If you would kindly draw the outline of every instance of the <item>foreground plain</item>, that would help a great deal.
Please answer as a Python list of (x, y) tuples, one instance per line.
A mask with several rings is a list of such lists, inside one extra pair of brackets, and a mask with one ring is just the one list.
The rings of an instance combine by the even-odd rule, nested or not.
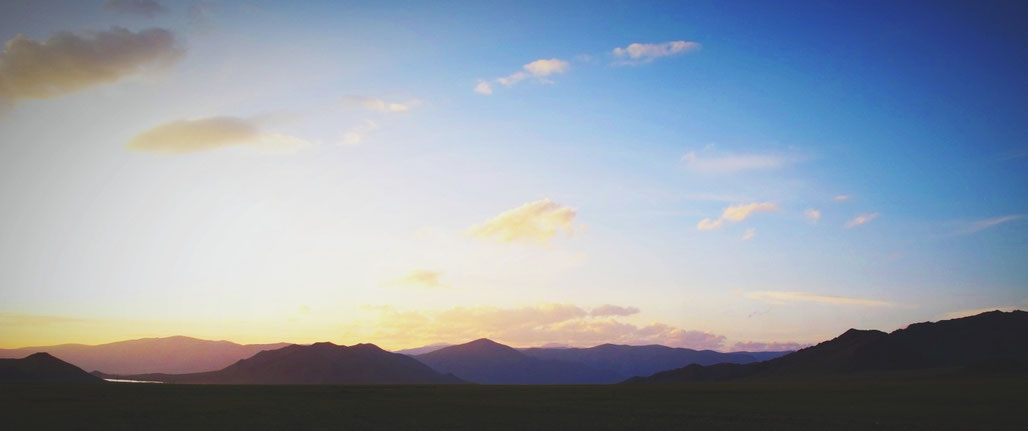
[(133, 429), (410, 429), (480, 430), (485, 429), (726, 429), (1024, 429), (1026, 419), (1022, 409), (1028, 397), (1028, 377), (1002, 379), (873, 381), (861, 379), (829, 382), (747, 382), (664, 385), (546, 386), (224, 386), (137, 384), (69, 385), (14, 384), (0, 386), (0, 410), (5, 430), (76, 429), (128, 430)]

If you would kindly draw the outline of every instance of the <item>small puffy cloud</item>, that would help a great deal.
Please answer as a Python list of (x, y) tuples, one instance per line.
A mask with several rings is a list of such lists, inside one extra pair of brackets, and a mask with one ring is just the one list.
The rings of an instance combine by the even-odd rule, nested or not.
[(722, 227), (726, 221), (733, 222), (739, 222), (756, 213), (774, 211), (778, 209), (778, 205), (770, 202), (765, 202), (761, 203), (753, 203), (730, 206), (724, 209), (720, 218), (714, 220), (707, 218), (700, 221), (697, 226), (697, 230), (713, 230)]
[(543, 244), (547, 243), (560, 231), (565, 231), (570, 235), (574, 233), (573, 221), (576, 216), (576, 209), (558, 204), (549, 199), (544, 199), (528, 203), (514, 209), (506, 211), (483, 223), (475, 225), (468, 229), (467, 234), (473, 237), (484, 239), (491, 239), (506, 243), (521, 242)]
[(220, 116), (186, 120), (179, 120), (159, 125), (136, 135), (125, 145), (131, 150), (179, 154), (232, 146), (251, 145), (266, 150), (284, 149), (293, 150), (311, 145), (307, 141), (291, 136), (273, 133), (262, 133), (257, 125), (250, 120), (226, 116)]
[(798, 343), (794, 342), (766, 342), (746, 341), (744, 342), (738, 342), (733, 345), (731, 350), (738, 352), (771, 352), (794, 351), (802, 349), (811, 346), (811, 344)]
[(859, 215), (845, 223), (845, 228), (853, 228), (870, 222), (877, 218), (880, 214), (876, 212), (872, 213), (868, 213)]
[(103, 9), (121, 13), (135, 14), (150, 17), (165, 12), (165, 8), (155, 0), (107, 0), (102, 4)]
[(833, 198), (833, 200), (837, 202), (841, 202), (849, 200), (853, 197), (849, 195), (838, 195)]
[(891, 307), (896, 305), (890, 302), (877, 300), (823, 295), (803, 292), (761, 291), (754, 291), (744, 294), (747, 298), (759, 300), (774, 304), (786, 304), (798, 302), (810, 302), (841, 305), (851, 305), (875, 307)]
[(968, 234), (981, 231), (1006, 223), (1026, 218), (1024, 214), (1012, 214), (1014, 215), (1009, 215), (979, 220), (973, 222), (964, 229), (959, 232), (961, 234)]
[(623, 65), (636, 65), (648, 63), (661, 58), (677, 55), (698, 50), (701, 46), (700, 43), (680, 40), (661, 43), (633, 43), (624, 48), (618, 47), (613, 49), (612, 53), (614, 57), (618, 59), (614, 64)]
[(595, 308), (590, 311), (590, 316), (626, 316), (636, 314), (641, 311), (635, 307), (625, 307), (607, 304)]
[(491, 95), (493, 93), (493, 89), (489, 83), (485, 81), (481, 81), (474, 86), (474, 91), (479, 94), (487, 95)]
[(805, 209), (804, 214), (805, 218), (811, 223), (816, 224), (821, 217), (821, 211), (814, 209)]
[(743, 241), (748, 241), (752, 239), (756, 236), (756, 229), (754, 228), (748, 228), (745, 232), (741, 239)]
[(406, 112), (420, 105), (422, 103), (419, 99), (414, 99), (404, 102), (388, 102), (378, 98), (359, 96), (344, 96), (343, 103), (347, 105), (358, 107), (374, 112), (383, 113), (387, 113)]
[(169, 31), (155, 28), (136, 32), (113, 26), (109, 31), (91, 32), (82, 36), (66, 32), (58, 34), (43, 42), (38, 42), (24, 35), (18, 35), (5, 43), (3, 52), (0, 52), (0, 101), (5, 100), (10, 103), (23, 99), (48, 99), (101, 84), (112, 83), (124, 77), (171, 65), (180, 58), (183, 52), (176, 44), (174, 37)]
[(425, 289), (448, 289), (450, 286), (443, 283), (440, 280), (442, 273), (438, 271), (427, 270), (423, 269), (416, 269), (408, 272), (401, 277), (387, 284), (392, 286)]
[(728, 174), (752, 170), (763, 170), (780, 168), (793, 161), (789, 158), (773, 155), (761, 155), (757, 154), (739, 155), (708, 156), (694, 152), (688, 152), (681, 159), (688, 170), (704, 174)]
[[(682, 329), (661, 323), (653, 323), (640, 326), (619, 321), (610, 314), (595, 315), (578, 306), (567, 304), (542, 304), (538, 305), (511, 308), (483, 307), (458, 307), (441, 311), (399, 311), (389, 307), (379, 307), (379, 319), (372, 325), (379, 333), (370, 335), (374, 339), (396, 344), (411, 345), (421, 342), (441, 342), (457, 343), (484, 337), (516, 346), (533, 346), (555, 343), (570, 346), (593, 346), (605, 343), (612, 343), (636, 345), (655, 344), (698, 349), (715, 349), (723, 347), (725, 336), (702, 331)], [(635, 310), (630, 307), (610, 309), (625, 312)]]
[[(553, 75), (565, 73), (570, 67), (570, 63), (561, 59), (554, 58), (550, 59), (542, 59), (531, 62), (522, 66), (522, 70), (517, 71), (507, 76), (498, 78), (491, 81), (509, 87), (527, 79), (534, 78), (540, 82), (549, 83), (548, 77)], [(480, 81), (474, 88), (474, 92), (485, 95), (491, 95), (493, 91), (489, 81)]]

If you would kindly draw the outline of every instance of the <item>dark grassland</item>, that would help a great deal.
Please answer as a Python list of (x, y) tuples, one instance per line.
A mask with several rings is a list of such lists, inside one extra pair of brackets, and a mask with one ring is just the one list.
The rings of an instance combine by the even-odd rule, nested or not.
[(703, 383), (672, 385), (522, 386), (226, 386), (138, 384), (69, 385), (0, 385), (0, 428), (12, 430), (58, 429), (62, 430), (209, 429), (383, 429), (394, 430), (441, 429), (469, 430), (592, 429), (809, 429), (813, 430), (840, 429), (1028, 429), (1028, 379), (1024, 375), (1013, 378), (884, 381), (778, 382)]

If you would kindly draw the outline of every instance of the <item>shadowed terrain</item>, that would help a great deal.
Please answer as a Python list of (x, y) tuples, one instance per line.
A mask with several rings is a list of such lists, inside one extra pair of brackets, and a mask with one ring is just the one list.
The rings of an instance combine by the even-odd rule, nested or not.
[(513, 348), (484, 338), (467, 343), (444, 348), (425, 354), (416, 356), (417, 360), (421, 361), (439, 372), (453, 374), (467, 381), (486, 384), (569, 384), (612, 383), (619, 380), (617, 374), (609, 370), (596, 369), (582, 363), (532, 357)]
[(22, 359), (0, 359), (0, 383), (103, 383), (102, 379), (92, 375), (77, 367), (61, 360), (47, 353), (34, 353)]
[(736, 379), (799, 379), (841, 375), (861, 372), (941, 369), (960, 374), (1003, 373), (1025, 373), (1028, 368), (1028, 313), (1021, 311), (1006, 312), (995, 311), (958, 319), (912, 324), (906, 328), (887, 333), (880, 331), (851, 329), (836, 338), (782, 357), (763, 362), (743, 365), (733, 364), (720, 364), (708, 366), (692, 365), (662, 372), (649, 376), (630, 379), (630, 383), (664, 383), (731, 380)]

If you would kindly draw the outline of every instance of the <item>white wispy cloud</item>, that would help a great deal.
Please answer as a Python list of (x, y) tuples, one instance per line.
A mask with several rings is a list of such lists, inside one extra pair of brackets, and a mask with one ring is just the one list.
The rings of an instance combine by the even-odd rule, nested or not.
[(166, 30), (154, 28), (135, 32), (119, 27), (113, 27), (106, 31), (90, 32), (80, 35), (66, 32), (60, 33), (43, 42), (38, 42), (24, 35), (18, 35), (6, 42), (0, 56), (0, 102), (10, 104), (23, 99), (47, 99), (78, 91), (101, 84), (113, 83), (123, 78), (150, 70), (163, 68), (175, 63), (185, 51), (178, 47), (172, 33)]
[(833, 198), (834, 201), (839, 202), (850, 200), (853, 197), (849, 195), (838, 195)]
[(755, 291), (744, 293), (745, 297), (774, 304), (785, 304), (797, 302), (812, 302), (829, 304), (877, 307), (892, 307), (896, 305), (891, 302), (879, 300), (846, 297), (825, 295), (803, 292), (765, 291)]
[(699, 50), (701, 46), (698, 42), (679, 40), (660, 43), (633, 43), (625, 47), (616, 47), (611, 51), (616, 60), (614, 65), (636, 65), (648, 63), (661, 58), (668, 57)]
[(1025, 214), (1013, 214), (1004, 216), (989, 218), (975, 221), (971, 223), (965, 228), (957, 233), (966, 234), (974, 233), (981, 231), (1006, 223), (1019, 220), (1025, 218)]
[(748, 228), (745, 232), (741, 239), (743, 241), (748, 241), (752, 239), (756, 236), (756, 229), (754, 228)]
[(527, 203), (517, 208), (506, 211), (483, 223), (472, 226), (468, 229), (467, 234), (473, 237), (484, 239), (491, 239), (506, 243), (521, 242), (544, 244), (548, 242), (560, 231), (564, 231), (569, 235), (573, 234), (575, 230), (573, 223), (577, 213), (574, 208), (558, 204), (549, 199), (544, 199), (538, 201)]
[(880, 216), (880, 213), (874, 212), (859, 215), (850, 220), (845, 223), (845, 228), (852, 228), (866, 224), (874, 220)]
[(369, 111), (380, 113), (389, 113), (406, 112), (422, 104), (421, 100), (417, 99), (413, 99), (403, 102), (388, 102), (384, 100), (372, 97), (351, 95), (343, 97), (342, 102), (347, 105), (352, 106), (359, 107)]
[(717, 219), (704, 218), (697, 225), (697, 230), (712, 230), (717, 229), (723, 226), (725, 222), (739, 222), (747, 218), (751, 215), (757, 213), (774, 211), (779, 208), (777, 204), (770, 202), (765, 202), (761, 203), (753, 203), (730, 206), (724, 209), (721, 216)]
[(812, 223), (815, 224), (820, 220), (821, 216), (821, 211), (814, 209), (807, 209), (804, 211), (804, 215), (807, 220)]
[(747, 154), (737, 155), (710, 156), (693, 152), (689, 152), (682, 156), (681, 160), (689, 170), (705, 174), (728, 174), (752, 170), (764, 170), (780, 168), (792, 162), (790, 158), (774, 155)]
[(361, 144), (366, 136), (380, 129), (379, 124), (373, 120), (365, 119), (360, 123), (351, 127), (343, 133), (340, 142), (341, 145), (352, 146)]
[[(570, 63), (561, 59), (553, 58), (536, 60), (522, 66), (522, 69), (504, 77), (497, 78), (491, 82), (510, 87), (518, 83), (527, 79), (534, 79), (540, 82), (547, 83), (551, 83), (550, 76), (565, 73), (570, 67)], [(474, 92), (485, 95), (491, 95), (494, 91), (489, 81), (479, 81), (474, 88)]]

